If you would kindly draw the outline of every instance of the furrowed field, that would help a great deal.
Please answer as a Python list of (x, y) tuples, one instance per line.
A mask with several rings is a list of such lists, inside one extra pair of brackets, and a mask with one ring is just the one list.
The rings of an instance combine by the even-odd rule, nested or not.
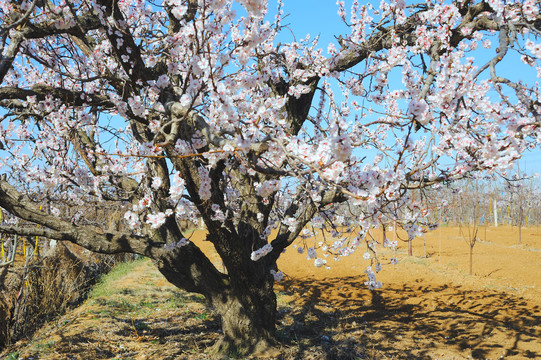
[[(509, 226), (480, 227), (473, 253), (473, 275), (469, 275), (469, 245), (464, 239), (465, 229), (444, 226), (413, 241), (413, 256), (407, 256), (407, 243), (400, 241), (396, 253), (379, 247), (379, 259), (384, 266), (377, 279), (384, 283), (383, 289), (371, 292), (363, 283), (367, 278), (363, 272), (370, 263), (362, 258), (363, 250), (336, 262), (330, 256), (326, 259), (330, 269), (307, 266), (306, 253), (301, 255), (291, 248), (279, 259), (278, 266), (285, 274), (285, 280), (276, 286), (279, 310), (278, 337), (282, 345), (279, 353), (268, 354), (271, 358), (284, 359), (532, 359), (541, 358), (541, 230), (536, 227), (522, 228), (522, 244), (518, 245), (518, 228)], [(212, 358), (208, 351), (220, 335), (218, 318), (200, 296), (182, 292), (168, 283), (153, 267), (149, 260), (139, 260), (132, 263), (122, 264), (105, 277), (81, 306), (50, 322), (32, 336), (15, 344), (2, 353), (2, 358), (45, 359), (193, 359)], [(212, 244), (203, 240), (205, 232), (195, 231), (190, 240), (201, 246), (220, 265), (217, 255), (212, 254)], [(297, 246), (315, 246), (321, 239), (298, 240)], [(380, 240), (382, 232), (374, 230), (371, 235)], [(398, 265), (388, 264), (391, 257), (398, 258)]]

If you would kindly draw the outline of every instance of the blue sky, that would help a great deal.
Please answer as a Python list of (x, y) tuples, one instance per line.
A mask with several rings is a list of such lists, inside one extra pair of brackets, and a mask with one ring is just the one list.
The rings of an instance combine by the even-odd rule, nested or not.
[(337, 14), (338, 7), (335, 0), (286, 0), (284, 6), (284, 14), (289, 14), (283, 22), (283, 25), (289, 25), (297, 39), (302, 38), (307, 34), (311, 34), (311, 38), (320, 35), (320, 43), (324, 49), (331, 42), (337, 43), (335, 37), (341, 34), (346, 34), (348, 30)]

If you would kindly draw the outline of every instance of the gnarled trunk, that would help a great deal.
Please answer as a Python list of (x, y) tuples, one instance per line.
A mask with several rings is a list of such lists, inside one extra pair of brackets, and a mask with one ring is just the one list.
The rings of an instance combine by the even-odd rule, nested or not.
[(215, 351), (222, 353), (253, 354), (262, 354), (271, 351), (276, 342), (275, 337), (276, 310), (277, 306), (272, 280), (267, 280), (260, 284), (251, 283), (239, 284), (232, 286), (223, 293), (213, 297), (210, 302), (220, 317), (224, 337), (216, 346)]
[[(257, 355), (267, 355), (272, 353), (275, 343), (275, 329), (277, 306), (276, 298), (273, 288), (274, 279), (271, 273), (267, 269), (268, 265), (250, 260), (240, 262), (229, 271), (229, 275), (219, 273), (205, 256), (199, 250), (188, 245), (180, 250), (159, 253), (157, 264), (160, 271), (171, 283), (182, 289), (203, 294), (209, 303), (220, 317), (223, 334), (223, 338), (215, 345), (214, 352), (229, 354), (234, 353), (242, 355), (250, 354)], [(190, 256), (186, 257), (186, 252), (190, 252)]]

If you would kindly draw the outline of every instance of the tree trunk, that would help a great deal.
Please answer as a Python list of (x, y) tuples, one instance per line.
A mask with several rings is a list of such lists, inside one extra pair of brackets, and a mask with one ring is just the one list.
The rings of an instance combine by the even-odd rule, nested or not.
[[(203, 254), (196, 249), (190, 249), (190, 245), (186, 245), (182, 250), (163, 252), (157, 264), (160, 271), (171, 283), (182, 289), (199, 293), (205, 296), (209, 304), (220, 317), (223, 334), (223, 338), (218, 342), (213, 350), (217, 353), (228, 354), (266, 356), (276, 351), (275, 330), (277, 306), (276, 298), (273, 288), (274, 279), (269, 270), (269, 266), (263, 263), (250, 260), (244, 264), (240, 263), (237, 268), (228, 268), (229, 275), (219, 273)], [(187, 258), (181, 255), (191, 251)], [(202, 264), (206, 266), (196, 266)]]
[(225, 294), (219, 294), (211, 299), (211, 303), (220, 317), (223, 334), (223, 338), (215, 347), (215, 352), (228, 354), (235, 353), (241, 355), (249, 354), (262, 356), (271, 354), (276, 344), (275, 337), (276, 311), (277, 306), (276, 299), (273, 289), (273, 282), (271, 278), (262, 284), (238, 284), (227, 290)]

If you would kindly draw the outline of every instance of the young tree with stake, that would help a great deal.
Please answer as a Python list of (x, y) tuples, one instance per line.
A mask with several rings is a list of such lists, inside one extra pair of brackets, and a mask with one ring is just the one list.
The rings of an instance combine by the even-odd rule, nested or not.
[[(358, 247), (373, 249), (365, 236), (370, 226), (397, 221), (406, 225), (412, 236), (418, 231), (415, 212), (394, 210), (409, 205), (408, 190), (433, 186), (469, 175), (472, 171), (506, 169), (539, 135), (539, 86), (533, 81), (520, 81), (507, 77), (500, 63), (510, 56), (533, 74), (529, 80), (541, 74), (540, 9), (535, 1), (504, 2), (499, 0), (407, 3), (402, 0), (382, 2), (378, 9), (353, 1), (349, 13), (343, 1), (338, 1), (338, 14), (351, 30), (322, 51), (316, 39), (305, 38), (295, 42), (278, 42), (284, 5), (279, 1), (276, 17), (267, 16), (269, 4), (264, 0), (239, 0), (240, 6), (229, 0), (169, 0), (158, 4), (141, 0), (0, 1), (1, 20), (0, 103), (3, 109), (0, 127), (1, 158), (0, 205), (15, 222), (1, 224), (0, 232), (25, 236), (39, 236), (76, 243), (92, 251), (104, 253), (132, 252), (152, 258), (163, 275), (177, 287), (204, 295), (222, 319), (223, 339), (217, 346), (219, 351), (260, 352), (275, 344), (276, 299), (273, 288), (276, 260), (307, 226), (321, 228), (332, 224), (332, 241), (325, 249), (337, 257), (348, 255)], [(120, 230), (99, 227), (86, 220), (91, 211), (68, 215), (55, 208), (54, 203), (88, 209), (100, 202), (115, 202), (123, 207), (125, 227)], [(208, 234), (228, 273), (219, 272), (199, 248), (184, 237), (178, 222), (188, 219), (204, 221)], [(332, 208), (347, 201), (360, 209), (350, 223), (330, 222)], [(317, 266), (325, 265), (321, 249), (310, 249), (309, 255)], [(477, 49), (484, 47), (491, 57), (474, 59)], [(380, 287), (370, 267), (368, 287)], [(375, 256), (367, 256), (377, 271), (381, 266)], [(39, 211), (42, 202), (50, 202), (51, 211)]]

